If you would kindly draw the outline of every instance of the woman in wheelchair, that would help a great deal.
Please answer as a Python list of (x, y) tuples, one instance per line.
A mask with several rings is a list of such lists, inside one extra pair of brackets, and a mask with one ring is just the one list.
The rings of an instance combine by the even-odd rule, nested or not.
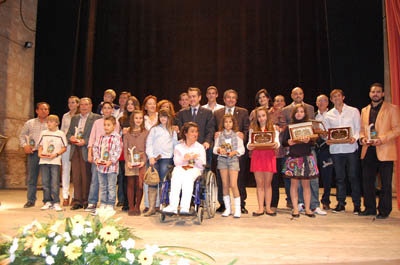
[(174, 153), (174, 161), (175, 167), (173, 170), (171, 179), (170, 205), (163, 209), (163, 212), (176, 214), (177, 212), (179, 201), (179, 196), (182, 189), (182, 194), (180, 206), (180, 214), (189, 214), (190, 206), (194, 183), (197, 177), (200, 176), (203, 170), (203, 165), (206, 164), (206, 153), (204, 148), (201, 144), (197, 142), (198, 134), (198, 125), (193, 122), (187, 122), (182, 127), (181, 132), (182, 142), (175, 146)]

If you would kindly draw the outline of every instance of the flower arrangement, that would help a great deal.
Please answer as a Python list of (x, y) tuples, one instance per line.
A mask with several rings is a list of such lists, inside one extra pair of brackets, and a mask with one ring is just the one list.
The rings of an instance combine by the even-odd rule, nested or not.
[(108, 208), (98, 209), (98, 215), (84, 217), (78, 214), (73, 217), (55, 219), (48, 223), (41, 223), (34, 221), (30, 224), (19, 229), (17, 236), (5, 243), (0, 244), (0, 260), (6, 259), (7, 264), (57, 264), (92, 264), (96, 265), (111, 264), (136, 264), (147, 265), (156, 264), (163, 265), (176, 264), (180, 265), (195, 264), (210, 264), (190, 252), (195, 252), (215, 262), (211, 257), (204, 253), (192, 249), (176, 247), (162, 247), (146, 245), (144, 249), (135, 248), (135, 242), (138, 238), (133, 235), (130, 229), (118, 224), (120, 218), (114, 219), (115, 210)]

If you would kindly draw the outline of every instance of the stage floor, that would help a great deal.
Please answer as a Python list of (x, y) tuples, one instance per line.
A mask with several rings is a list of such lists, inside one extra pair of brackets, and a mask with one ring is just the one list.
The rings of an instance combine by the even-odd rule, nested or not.
[[(257, 209), (255, 188), (248, 188), (247, 208), (250, 214), (244, 215), (238, 220), (231, 217), (224, 218), (219, 215), (212, 219), (205, 219), (200, 226), (188, 220), (184, 222), (171, 218), (165, 223), (160, 223), (159, 217), (130, 217), (124, 212), (117, 210), (117, 217), (122, 217), (122, 223), (134, 228), (134, 233), (143, 240), (137, 243), (140, 247), (145, 244), (170, 245), (176, 245), (190, 247), (203, 251), (215, 258), (217, 264), (227, 264), (234, 259), (239, 258), (237, 264), (325, 264), (329, 263), (373, 265), (378, 264), (389, 265), (400, 264), (400, 213), (394, 199), (392, 204), (395, 208), (389, 218), (385, 220), (377, 220), (372, 217), (361, 217), (353, 215), (353, 209), (350, 196), (347, 200), (346, 213), (335, 214), (330, 211), (327, 216), (318, 216), (312, 219), (303, 215), (298, 219), (292, 219), (289, 210), (285, 207), (286, 203), (284, 190), (281, 189), (279, 209), (276, 217), (265, 216), (257, 217), (252, 217), (251, 213)], [(26, 191), (20, 190), (0, 190), (0, 233), (12, 235), (16, 233), (15, 229), (27, 224), (33, 220), (46, 221), (50, 215), (57, 216), (56, 211), (40, 211), (42, 204), (39, 200), (34, 208), (24, 209), (23, 205), (26, 200)], [(68, 208), (61, 214), (68, 216), (78, 214), (87, 215), (85, 211), (72, 211)], [(42, 191), (38, 191), (38, 198), (42, 200)], [(332, 206), (336, 204), (335, 198), (331, 196)]]

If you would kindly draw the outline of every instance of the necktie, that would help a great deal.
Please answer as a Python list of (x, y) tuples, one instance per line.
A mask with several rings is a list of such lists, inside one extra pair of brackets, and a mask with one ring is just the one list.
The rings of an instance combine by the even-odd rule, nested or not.
[(196, 117), (196, 113), (197, 109), (195, 107), (192, 112), (192, 119), (194, 120)]

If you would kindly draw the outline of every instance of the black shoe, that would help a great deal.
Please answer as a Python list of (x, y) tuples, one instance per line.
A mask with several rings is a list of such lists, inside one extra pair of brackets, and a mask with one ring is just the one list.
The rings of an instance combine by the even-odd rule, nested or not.
[(376, 219), (387, 219), (388, 217), (388, 215), (384, 215), (380, 213), (376, 216)]
[(124, 205), (123, 202), (118, 202), (117, 205), (117, 207), (120, 207)]
[(372, 211), (366, 210), (365, 210), (361, 212), (360, 211), (359, 216), (375, 216), (376, 214), (377, 213)]
[(305, 213), (306, 216), (311, 218), (315, 218), (316, 217), (314, 213), (309, 214)]
[(300, 214), (293, 214), (292, 212), (292, 217), (295, 218), (299, 218), (300, 216)]
[(345, 206), (343, 205), (338, 204), (332, 211), (334, 213), (338, 213), (345, 212)]
[(361, 210), (359, 206), (355, 206), (353, 212), (354, 215), (359, 215), (361, 212)]
[(266, 212), (265, 213), (266, 215), (271, 216), (277, 216), (277, 213), (275, 212), (270, 213)]
[(253, 211), (252, 216), (256, 217), (264, 215), (264, 212), (260, 213), (254, 212)]
[(81, 209), (84, 207), (80, 204), (74, 204), (71, 208), (71, 210), (76, 210)]
[(127, 212), (129, 210), (129, 206), (123, 206), (122, 209), (122, 211)]
[(216, 210), (216, 212), (221, 213), (223, 213), (225, 211), (225, 207), (226, 206), (222, 205)]
[(26, 201), (26, 205), (25, 203), (24, 208), (28, 208), (33, 207), (35, 206), (35, 202), (28, 201), (27, 203)]
[(241, 213), (244, 214), (248, 214), (248, 210), (243, 206), (241, 208)]

